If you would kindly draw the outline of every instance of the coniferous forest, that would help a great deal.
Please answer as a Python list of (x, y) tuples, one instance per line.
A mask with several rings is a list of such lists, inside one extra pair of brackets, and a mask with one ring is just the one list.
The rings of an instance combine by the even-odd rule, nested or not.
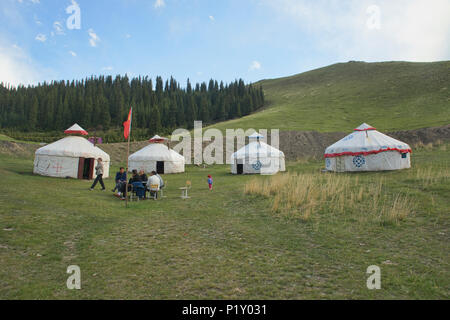
[(176, 128), (192, 129), (194, 120), (202, 120), (204, 125), (248, 115), (264, 105), (264, 94), (261, 86), (246, 85), (242, 79), (226, 84), (212, 80), (193, 86), (188, 79), (184, 88), (172, 77), (164, 82), (161, 77), (156, 77), (154, 85), (151, 78), (141, 76), (130, 80), (127, 75), (114, 77), (108, 76), (92, 77), (77, 81), (57, 81), (30, 86), (10, 87), (0, 83), (0, 130), (13, 137), (28, 140), (46, 141), (61, 135), (63, 131), (76, 122), (91, 133), (99, 131), (107, 142), (124, 141), (121, 135), (122, 124), (126, 119), (130, 106), (133, 106), (133, 138), (145, 139), (154, 134), (168, 134)]

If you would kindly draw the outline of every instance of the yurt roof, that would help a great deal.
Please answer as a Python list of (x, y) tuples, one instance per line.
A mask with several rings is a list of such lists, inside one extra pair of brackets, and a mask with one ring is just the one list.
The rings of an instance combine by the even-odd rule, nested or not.
[(129, 160), (134, 161), (172, 161), (176, 162), (180, 161), (184, 161), (184, 157), (175, 151), (171, 149), (169, 149), (166, 145), (157, 143), (152, 143), (129, 156)]
[(64, 138), (40, 148), (36, 150), (36, 155), (47, 155), (51, 156), (72, 157), (97, 158), (101, 157), (103, 161), (110, 161), (110, 158), (108, 154), (99, 148), (95, 146), (85, 138), (77, 136), (69, 136)]
[(82, 127), (77, 124), (74, 124), (69, 128), (64, 131), (64, 133), (69, 134), (75, 134), (88, 135), (88, 132), (82, 128)]
[(156, 135), (150, 139), (149, 142), (152, 143), (162, 143), (168, 140), (168, 139), (164, 137), (160, 137), (159, 135)]
[(256, 132), (254, 133), (248, 137), (250, 138), (248, 139), (263, 139), (264, 137), (264, 136)]
[(375, 130), (377, 129), (373, 127), (367, 124), (368, 123), (364, 123), (362, 124), (358, 127), (353, 130), (356, 131), (366, 131)]
[(260, 157), (284, 157), (284, 153), (281, 151), (261, 141), (260, 142), (254, 141), (248, 144), (237, 151), (231, 156), (231, 159), (238, 159)]
[(374, 154), (387, 151), (397, 151), (403, 153), (411, 152), (411, 149), (409, 145), (386, 135), (378, 131), (373, 127), (365, 123), (353, 130), (355, 131), (325, 149), (325, 157), (334, 157), (346, 155), (365, 155)]

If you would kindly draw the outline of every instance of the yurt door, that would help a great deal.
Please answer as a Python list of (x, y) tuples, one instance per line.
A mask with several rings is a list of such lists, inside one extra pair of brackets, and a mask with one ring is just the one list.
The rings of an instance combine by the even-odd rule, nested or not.
[(95, 159), (91, 158), (79, 158), (78, 175), (78, 179), (85, 179), (89, 180), (93, 178), (94, 163)]
[(157, 161), (156, 168), (157, 173), (160, 174), (164, 174), (164, 161)]
[(236, 166), (237, 172), (235, 173), (239, 174), (243, 174), (243, 163), (238, 163), (238, 161), (236, 161)]
[[(94, 178), (94, 164), (95, 160), (94, 158), (90, 158), (85, 160), (85, 167), (88, 173), (86, 179), (88, 179), (89, 180)], [(87, 162), (88, 164), (87, 166), (86, 164)]]
[(339, 172), (344, 172), (345, 170), (345, 157), (339, 156), (341, 157), (337, 157), (335, 158), (336, 160), (336, 171)]
[(85, 158), (79, 158), (78, 171), (78, 173), (77, 178), (79, 179), (83, 179), (84, 166)]

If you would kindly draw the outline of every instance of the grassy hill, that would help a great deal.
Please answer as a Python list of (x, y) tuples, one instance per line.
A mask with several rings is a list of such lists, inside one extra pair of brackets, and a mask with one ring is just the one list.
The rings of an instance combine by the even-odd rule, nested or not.
[(356, 62), (340, 63), (289, 77), (260, 81), (266, 95), (267, 106), (264, 110), (242, 118), (217, 124), (212, 126), (219, 129), (232, 128), (278, 128), (282, 130), (312, 130), (321, 132), (348, 131), (365, 121), (383, 131), (404, 130), (444, 125), (450, 123), (450, 61), (429, 63), (391, 62), (374, 63)]

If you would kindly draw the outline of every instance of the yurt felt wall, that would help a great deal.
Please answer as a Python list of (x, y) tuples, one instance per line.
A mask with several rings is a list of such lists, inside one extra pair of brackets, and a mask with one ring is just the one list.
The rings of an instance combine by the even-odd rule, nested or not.
[[(58, 177), (63, 177), (78, 178), (80, 171), (79, 164), (84, 161), (92, 161), (91, 167), (95, 167), (97, 164), (97, 159), (102, 158), (104, 166), (103, 178), (107, 178), (109, 174), (110, 159), (109, 155), (82, 137), (76, 136), (69, 136), (47, 145), (36, 150), (35, 156), (33, 173), (47, 176)], [(91, 169), (94, 174), (88, 177), (90, 179), (95, 177), (95, 170)], [(81, 162), (79, 158), (83, 159)]]
[(340, 172), (349, 171), (368, 171), (395, 170), (409, 168), (411, 164), (410, 160), (411, 148), (405, 143), (390, 137), (379, 132), (374, 128), (364, 123), (356, 129), (352, 133), (327, 148), (325, 152), (325, 165), (327, 170)]
[(143, 170), (147, 173), (154, 171), (165, 174), (178, 173), (184, 172), (185, 168), (185, 160), (183, 156), (171, 149), (167, 145), (160, 143), (152, 143), (128, 157), (129, 171), (136, 170)]
[(285, 171), (285, 158), (283, 152), (259, 140), (262, 136), (254, 134), (249, 137), (250, 143), (231, 155), (231, 174), (274, 174), (280, 171)]

